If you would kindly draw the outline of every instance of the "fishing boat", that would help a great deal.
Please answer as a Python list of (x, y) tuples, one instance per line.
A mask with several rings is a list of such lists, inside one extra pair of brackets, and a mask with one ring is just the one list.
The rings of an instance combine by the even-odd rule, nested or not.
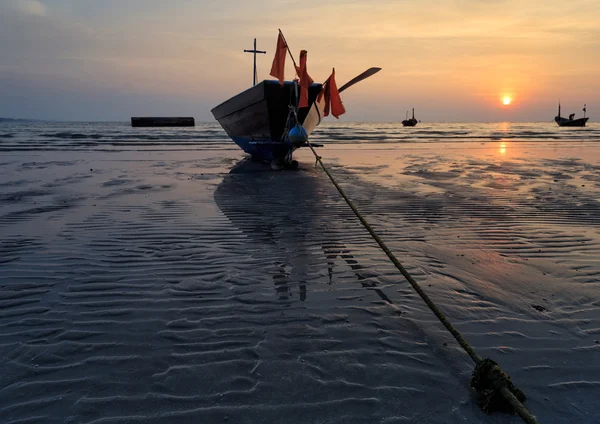
[(568, 118), (561, 117), (561, 106), (559, 102), (558, 109), (558, 115), (554, 119), (557, 124), (562, 127), (584, 127), (589, 119), (590, 118), (585, 116), (586, 112), (586, 104), (583, 109), (584, 117), (575, 119), (575, 114), (570, 114)]
[[(335, 83), (335, 71), (323, 84), (312, 82), (306, 71), (306, 51), (302, 51), (300, 57), (300, 68), (296, 63), (280, 30), (271, 73), (278, 80), (269, 80), (257, 81), (256, 54), (267, 52), (256, 50), (256, 39), (253, 50), (244, 50), (254, 54), (254, 67), (253, 86), (225, 101), (211, 110), (212, 114), (233, 141), (245, 152), (251, 155), (253, 159), (269, 162), (274, 169), (295, 168), (299, 165), (292, 158), (293, 151), (301, 147), (307, 146), (308, 137), (328, 113), (331, 99), (328, 95), (333, 89), (332, 97), (337, 95), (354, 84), (378, 72), (382, 68), (371, 68), (351, 80), (338, 89)], [(283, 74), (285, 51), (289, 53), (298, 75), (293, 81), (284, 81)], [(332, 110), (332, 114), (337, 117), (336, 113)]]
[(414, 112), (414, 107), (412, 110), (412, 118), (409, 119), (408, 116), (408, 111), (406, 114), (406, 119), (402, 121), (402, 125), (405, 126), (414, 127), (419, 122), (415, 119)]
[[(286, 81), (282, 88), (278, 81), (265, 80), (228, 100), (212, 110), (213, 115), (229, 136), (240, 148), (257, 159), (271, 162), (280, 160), (286, 157), (290, 149), (295, 150), (303, 144), (291, 145), (285, 139), (285, 130), (291, 129), (288, 120), (289, 106), (297, 104), (296, 87), (293, 81)], [(309, 89), (309, 100), (312, 104), (321, 90), (322, 84), (313, 84)], [(298, 111), (298, 120), (302, 125), (309, 110), (305, 108)]]

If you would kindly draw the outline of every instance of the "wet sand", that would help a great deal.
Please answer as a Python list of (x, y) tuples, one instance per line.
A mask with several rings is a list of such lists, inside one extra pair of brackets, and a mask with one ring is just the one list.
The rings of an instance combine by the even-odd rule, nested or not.
[[(274, 423), (519, 423), (517, 417), (481, 413), (468, 386), (473, 365), (363, 229), (306, 150), (296, 154), (302, 168), (295, 172), (271, 172), (230, 149), (192, 152), (7, 152), (0, 159), (0, 290), (0, 418), (1, 423)], [(600, 155), (595, 144), (489, 142), (397, 145), (329, 145), (319, 151), (345, 189), (392, 250), (481, 355), (497, 360), (529, 398), (526, 404), (542, 423), (600, 422)]]

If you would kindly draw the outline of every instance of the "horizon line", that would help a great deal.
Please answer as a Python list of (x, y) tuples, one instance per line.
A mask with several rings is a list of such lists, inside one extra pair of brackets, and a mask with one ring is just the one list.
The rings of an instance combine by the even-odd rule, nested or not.
[[(131, 118), (124, 120), (109, 120), (105, 119), (99, 120), (91, 120), (85, 119), (73, 120), (53, 119), (31, 118), (0, 117), (0, 122), (5, 121), (38, 122), (69, 123), (130, 123)], [(546, 123), (554, 123), (554, 120), (542, 121), (530, 121), (526, 120), (520, 121), (509, 121), (505, 120), (491, 121), (445, 121), (441, 120), (433, 121), (424, 121), (420, 120), (419, 124), (498, 124), (503, 123), (512, 124), (535, 123), (535, 124)], [(325, 121), (320, 125), (335, 124), (371, 124), (375, 123), (384, 124), (388, 123), (393, 124), (401, 124), (402, 120), (393, 121), (395, 120), (369, 120), (349, 121), (333, 120), (331, 121)], [(194, 118), (197, 124), (218, 124), (217, 120), (197, 120)], [(167, 118), (172, 116), (163, 116)]]

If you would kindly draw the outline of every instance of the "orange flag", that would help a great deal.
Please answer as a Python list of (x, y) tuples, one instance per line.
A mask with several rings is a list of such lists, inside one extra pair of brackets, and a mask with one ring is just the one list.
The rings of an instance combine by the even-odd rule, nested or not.
[(280, 31), (278, 38), (275, 56), (273, 62), (271, 70), (270, 75), (278, 79), (281, 86), (284, 84), (284, 76), (285, 62), (287, 50), (287, 45), (285, 41), (281, 32)]
[(335, 70), (334, 68), (331, 75), (324, 84), (324, 88), (321, 92), (318, 97), (318, 101), (320, 101), (321, 97), (325, 95), (325, 101), (324, 116), (329, 116), (330, 109), (333, 116), (337, 118), (346, 112), (341, 99), (337, 86), (335, 79)]
[(300, 54), (300, 66), (295, 68), (297, 72), (299, 79), (299, 85), (301, 89), (300, 94), (299, 104), (298, 108), (308, 107), (308, 88), (314, 81), (309, 75), (307, 71), (307, 50), (302, 50)]

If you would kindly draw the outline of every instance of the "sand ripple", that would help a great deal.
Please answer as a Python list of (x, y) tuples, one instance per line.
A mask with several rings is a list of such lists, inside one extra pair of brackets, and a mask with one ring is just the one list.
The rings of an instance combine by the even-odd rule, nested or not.
[[(205, 153), (123, 157), (116, 153), (68, 158), (47, 158), (42, 162), (12, 160), (3, 168), (13, 183), (0, 186), (0, 353), (4, 359), (0, 383), (0, 415), (5, 423), (284, 422), (288, 423), (519, 422), (509, 416), (481, 414), (467, 386), (472, 365), (385, 257), (307, 155), (301, 157), (304, 168), (300, 172), (268, 173), (261, 166), (242, 164), (228, 172), (237, 155), (223, 150), (218, 158)], [(407, 154), (394, 170), (382, 163), (369, 174), (369, 158), (358, 160), (340, 151), (334, 171), (344, 187), (406, 266), (482, 354), (498, 360), (530, 398), (528, 405), (543, 422), (595, 422), (598, 414), (597, 392), (600, 370), (596, 360), (600, 319), (598, 256), (600, 247), (597, 187), (580, 187), (599, 172), (587, 161), (504, 163), (500, 170), (489, 159), (444, 158), (429, 150)]]

